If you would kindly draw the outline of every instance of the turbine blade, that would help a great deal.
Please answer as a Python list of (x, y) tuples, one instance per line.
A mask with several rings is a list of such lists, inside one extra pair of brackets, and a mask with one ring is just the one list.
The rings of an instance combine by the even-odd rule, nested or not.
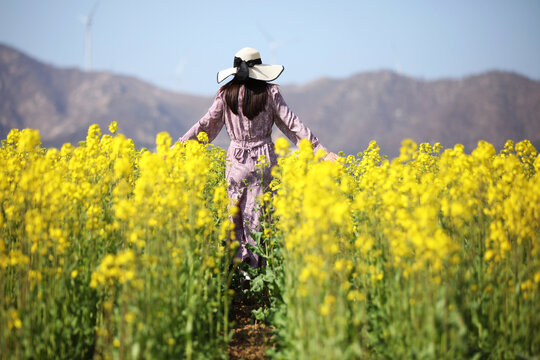
[(88, 17), (84, 15), (79, 14), (77, 17), (77, 20), (83, 24), (87, 25)]
[(96, 12), (99, 5), (99, 0), (94, 4), (94, 5), (91, 11), (88, 16), (88, 21), (91, 25), (94, 16)]

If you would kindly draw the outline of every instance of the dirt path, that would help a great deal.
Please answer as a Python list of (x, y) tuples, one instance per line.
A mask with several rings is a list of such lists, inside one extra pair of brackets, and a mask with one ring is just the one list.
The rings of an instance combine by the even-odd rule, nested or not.
[(234, 323), (234, 334), (232, 340), (229, 344), (228, 352), (230, 360), (256, 360), (265, 359), (265, 353), (269, 346), (272, 337), (271, 332), (271, 328), (255, 320), (251, 311), (259, 307), (259, 305), (245, 297), (239, 290), (233, 299), (231, 319)]

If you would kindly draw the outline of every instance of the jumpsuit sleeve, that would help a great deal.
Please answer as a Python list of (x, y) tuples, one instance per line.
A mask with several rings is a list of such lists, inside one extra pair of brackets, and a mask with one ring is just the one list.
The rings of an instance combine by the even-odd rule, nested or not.
[(301, 139), (306, 139), (310, 141), (312, 145), (315, 154), (318, 150), (328, 151), (319, 141), (315, 135), (301, 122), (297, 115), (292, 112), (284, 100), (276, 85), (272, 86), (270, 91), (275, 108), (274, 121), (277, 126), (296, 146)]
[(209, 142), (212, 142), (217, 136), (223, 127), (224, 123), (224, 103), (219, 93), (213, 103), (205, 115), (198, 121), (181, 137), (177, 140), (183, 142), (189, 140), (197, 140), (197, 135), (201, 132), (205, 132), (208, 136)]

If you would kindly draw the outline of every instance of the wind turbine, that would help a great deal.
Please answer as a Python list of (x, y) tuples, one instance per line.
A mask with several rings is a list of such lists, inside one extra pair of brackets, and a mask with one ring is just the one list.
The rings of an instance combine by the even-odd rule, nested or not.
[(257, 23), (259, 29), (265, 38), (268, 43), (268, 45), (270, 53), (270, 63), (275, 64), (277, 63), (276, 52), (277, 49), (282, 46), (287, 44), (290, 41), (282, 41), (276, 40), (264, 29), (260, 23)]
[(91, 27), (93, 22), (93, 18), (99, 4), (99, 1), (96, 2), (88, 15), (84, 16), (83, 15), (79, 16), (79, 20), (85, 25), (85, 70), (90, 72), (91, 68), (91, 58), (92, 60), (91, 51)]
[(180, 58), (180, 59), (177, 65), (174, 70), (174, 75), (177, 88), (178, 86), (178, 91), (180, 91), (181, 90), (182, 78), (185, 71), (186, 66), (188, 63), (187, 57), (185, 55)]
[(398, 74), (402, 74), (402, 66), (400, 61), (399, 60), (398, 52), (397, 52), (396, 48), (395, 43), (392, 43), (392, 49), (394, 64), (395, 72)]

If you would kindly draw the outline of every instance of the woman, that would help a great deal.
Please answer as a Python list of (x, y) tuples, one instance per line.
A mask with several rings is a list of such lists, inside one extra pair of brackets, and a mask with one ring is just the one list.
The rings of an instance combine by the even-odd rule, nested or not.
[[(239, 210), (232, 218), (235, 228), (235, 238), (241, 243), (237, 256), (254, 268), (265, 265), (265, 259), (249, 249), (246, 244), (257, 245), (250, 234), (258, 230), (259, 223), (258, 198), (268, 187), (271, 180), (271, 167), (277, 163), (271, 136), (272, 128), (274, 124), (296, 145), (301, 139), (309, 139), (315, 152), (321, 149), (328, 153), (325, 160), (336, 160), (338, 155), (326, 151), (319, 141), (288, 107), (281, 95), (277, 85), (267, 83), (276, 79), (284, 69), (281, 65), (262, 65), (260, 53), (253, 48), (244, 48), (235, 54), (233, 67), (218, 72), (217, 77), (218, 84), (229, 76), (234, 75), (232, 80), (220, 88), (212, 105), (208, 111), (179, 141), (196, 140), (199, 132), (206, 132), (210, 142), (214, 140), (224, 125), (231, 139), (227, 155), (226, 178), (228, 182), (228, 194), (231, 201)], [(255, 166), (265, 159), (270, 166)]]

